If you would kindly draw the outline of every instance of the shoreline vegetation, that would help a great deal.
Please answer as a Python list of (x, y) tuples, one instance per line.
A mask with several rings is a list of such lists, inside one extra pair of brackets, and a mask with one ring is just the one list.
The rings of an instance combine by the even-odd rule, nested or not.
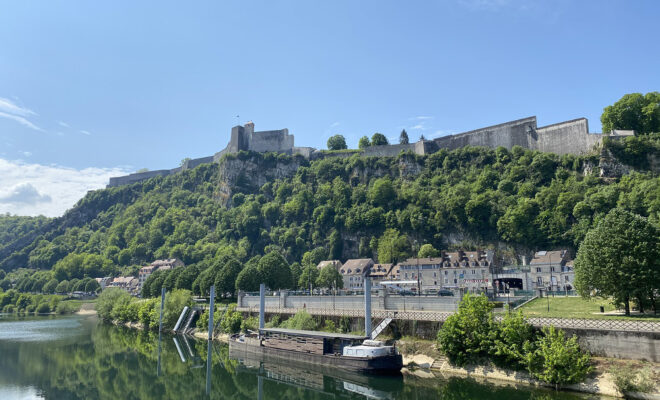
[[(618, 397), (624, 397), (620, 388), (626, 388), (625, 397), (649, 399), (660, 398), (660, 394), (653, 384), (660, 375), (660, 364), (647, 362), (598, 358), (593, 358), (580, 350), (575, 339), (566, 337), (563, 331), (552, 329), (538, 331), (526, 324), (523, 315), (510, 313), (504, 322), (493, 323), (488, 303), (483, 296), (466, 296), (459, 311), (452, 320), (448, 320), (439, 331), (437, 341), (406, 337), (400, 338), (396, 345), (404, 357), (405, 371), (422, 377), (432, 371), (441, 373), (521, 384)], [(133, 329), (158, 330), (160, 299), (137, 299), (120, 290), (107, 290), (96, 301), (96, 308), (101, 320)], [(295, 329), (338, 331), (350, 331), (350, 322), (318, 321), (304, 310), (286, 320), (280, 320), (281, 316), (275, 316), (268, 322), (268, 326), (283, 326)], [(229, 305), (223, 315), (220, 327), (222, 333), (213, 335), (213, 340), (228, 342), (229, 334), (256, 329), (257, 319), (253, 317), (244, 318), (240, 312), (235, 311), (235, 305)], [(187, 290), (176, 290), (166, 295), (162, 329), (167, 332), (171, 331), (183, 307), (192, 305), (192, 295)], [(207, 339), (208, 310), (201, 315), (192, 336), (201, 339)], [(633, 392), (636, 388), (644, 389), (644, 394)]]
[(28, 315), (55, 315), (72, 314), (78, 312), (85, 301), (68, 299), (66, 296), (22, 293), (12, 289), (0, 294), (0, 312), (7, 314)]

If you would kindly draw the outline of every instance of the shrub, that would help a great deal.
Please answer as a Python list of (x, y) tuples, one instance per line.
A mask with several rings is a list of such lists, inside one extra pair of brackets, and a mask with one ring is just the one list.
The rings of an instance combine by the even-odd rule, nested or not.
[(37, 307), (33, 304), (29, 304), (25, 309), (25, 313), (27, 313), (29, 314), (34, 312), (36, 308)]
[(590, 363), (590, 355), (581, 351), (575, 335), (567, 339), (564, 331), (556, 329), (552, 326), (548, 328), (543, 328), (543, 333), (536, 343), (536, 349), (532, 349), (528, 343), (525, 347), (527, 364), (529, 372), (535, 377), (543, 381), (557, 385), (555, 386), (579, 382), (593, 369)]
[(43, 314), (50, 313), (51, 310), (49, 304), (45, 302), (41, 303), (40, 303), (36, 309), (36, 313)]
[(224, 317), (221, 323), (221, 329), (226, 333), (231, 334), (239, 332), (242, 322), (243, 318), (241, 313), (235, 310), (237, 304), (231, 304), (228, 308)]
[(130, 295), (126, 292), (118, 288), (108, 288), (101, 293), (97, 299), (95, 307), (98, 313), (99, 317), (104, 320), (109, 321), (114, 318), (112, 314), (113, 309), (118, 303), (126, 301), (126, 299), (130, 299)]
[(484, 295), (476, 296), (467, 294), (459, 305), (458, 311), (447, 319), (438, 333), (438, 340), (440, 347), (447, 356), (450, 362), (461, 367), (469, 362), (475, 362), (487, 356), (492, 343), (489, 333), (495, 328), (491, 313), (492, 306)]
[(295, 315), (284, 322), (282, 326), (289, 329), (306, 330), (315, 330), (317, 326), (316, 322), (310, 314), (305, 310), (299, 310)]
[(321, 329), (322, 331), (327, 332), (336, 332), (337, 330), (336, 324), (331, 320), (326, 320), (324, 321), (324, 325)]
[(525, 357), (525, 345), (529, 349), (533, 351), (536, 337), (536, 331), (531, 325), (527, 323), (520, 310), (518, 313), (507, 313), (504, 317), (501, 322), (495, 325), (496, 329), (491, 332), (492, 343), (489, 350), (489, 354), (493, 362), (500, 367), (507, 367), (517, 369), (524, 369), (527, 365)]
[(279, 327), (281, 322), (281, 318), (280, 315), (276, 315), (272, 316), (270, 321), (266, 323), (265, 322), (265, 327), (270, 328), (275, 328)]
[(652, 391), (655, 387), (651, 373), (650, 368), (645, 368), (639, 371), (639, 372), (630, 365), (613, 367), (608, 371), (612, 374), (615, 386), (622, 394), (634, 392), (647, 393)]
[(13, 305), (9, 304), (8, 304), (4, 306), (2, 310), (3, 313), (13, 313), (15, 312), (15, 308)]
[(169, 329), (173, 329), (182, 311), (185, 306), (192, 306), (192, 296), (190, 290), (176, 289), (166, 293), (163, 317), (163, 327)]
[(55, 312), (56, 311), (57, 314), (68, 314), (76, 312), (80, 307), (80, 306), (68, 301), (62, 301), (57, 304)]
[(138, 303), (139, 304), (138, 311), (138, 320), (142, 323), (144, 327), (154, 329), (158, 327), (159, 321), (159, 305), (160, 307), (159, 299), (151, 299), (147, 300), (144, 300)]
[[(208, 331), (209, 313), (208, 309), (202, 312), (196, 323), (197, 329), (201, 330), (202, 331)], [(214, 318), (216, 314), (215, 313)]]
[(254, 331), (258, 330), (259, 324), (259, 318), (257, 317), (253, 316), (247, 318), (242, 321), (241, 326), (241, 330), (244, 332), (248, 332), (248, 330), (250, 330)]

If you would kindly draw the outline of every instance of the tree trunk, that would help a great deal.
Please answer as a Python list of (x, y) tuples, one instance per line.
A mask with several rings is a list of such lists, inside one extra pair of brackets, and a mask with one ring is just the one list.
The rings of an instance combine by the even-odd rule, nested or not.
[(625, 308), (625, 314), (626, 316), (630, 316), (630, 311), (629, 296), (626, 296), (624, 300)]
[(638, 309), (641, 314), (645, 313), (644, 312), (644, 307), (643, 298), (640, 296), (639, 295), (637, 299), (638, 303)]

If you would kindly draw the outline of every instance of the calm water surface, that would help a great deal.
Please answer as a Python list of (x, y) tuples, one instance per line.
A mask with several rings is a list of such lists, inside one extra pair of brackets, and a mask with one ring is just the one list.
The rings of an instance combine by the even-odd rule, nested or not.
[(159, 341), (159, 335), (105, 325), (92, 316), (48, 317), (18, 317), (0, 315), (0, 400), (25, 399), (237, 399), (432, 399), (573, 400), (598, 398), (524, 387), (500, 386), (485, 384), (462, 378), (422, 378), (411, 375), (395, 377), (378, 377), (347, 373), (343, 371), (277, 362), (241, 359), (241, 355), (230, 354), (227, 346), (163, 335)]

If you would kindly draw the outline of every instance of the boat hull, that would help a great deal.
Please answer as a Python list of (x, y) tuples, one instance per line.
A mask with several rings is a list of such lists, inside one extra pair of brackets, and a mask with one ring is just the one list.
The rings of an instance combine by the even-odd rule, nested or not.
[(402, 356), (398, 354), (370, 358), (364, 357), (347, 357), (335, 355), (325, 355), (301, 352), (261, 346), (258, 340), (248, 340), (241, 342), (234, 340), (229, 340), (230, 351), (235, 352), (239, 351), (251, 354), (272, 356), (280, 359), (300, 362), (317, 365), (322, 365), (340, 368), (340, 369), (371, 373), (399, 373), (403, 365)]

